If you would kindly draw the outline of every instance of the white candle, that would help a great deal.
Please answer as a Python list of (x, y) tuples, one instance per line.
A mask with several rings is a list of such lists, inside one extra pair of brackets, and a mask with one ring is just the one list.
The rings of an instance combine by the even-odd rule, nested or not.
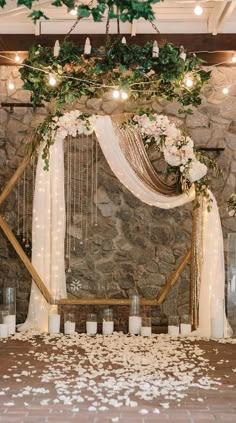
[(114, 322), (112, 321), (103, 321), (102, 330), (103, 335), (109, 335), (113, 333), (114, 329)]
[(87, 321), (86, 324), (86, 330), (87, 334), (92, 335), (96, 334), (97, 332), (97, 322), (95, 321)]
[(178, 336), (179, 334), (179, 326), (176, 326), (168, 325), (168, 334), (171, 336)]
[(7, 324), (0, 324), (0, 338), (7, 338), (8, 336), (8, 329)]
[(75, 333), (75, 322), (67, 321), (64, 324), (64, 333), (67, 334), (71, 334)]
[(53, 53), (54, 57), (58, 57), (59, 55), (60, 49), (60, 45), (59, 40), (56, 40), (54, 47)]
[(220, 338), (224, 337), (224, 323), (223, 319), (215, 317), (217, 318), (211, 318), (211, 337), (214, 338)]
[(151, 336), (152, 332), (152, 330), (151, 326), (142, 326), (141, 329), (141, 335), (144, 336)]
[(7, 325), (8, 333), (8, 335), (12, 335), (15, 334), (16, 324), (16, 315), (8, 315), (3, 317), (3, 323)]
[(140, 334), (141, 326), (141, 317), (137, 316), (129, 316), (129, 333), (134, 335), (138, 335)]
[(91, 53), (91, 46), (89, 37), (87, 37), (85, 43), (84, 50), (84, 54), (86, 55), (90, 55)]
[(191, 324), (189, 324), (181, 323), (180, 326), (180, 333), (184, 335), (190, 334), (191, 332)]
[(48, 332), (51, 334), (56, 334), (60, 332), (60, 315), (58, 314), (49, 314), (48, 319)]
[(154, 41), (152, 51), (152, 56), (153, 58), (157, 58), (159, 55), (159, 49), (157, 41)]

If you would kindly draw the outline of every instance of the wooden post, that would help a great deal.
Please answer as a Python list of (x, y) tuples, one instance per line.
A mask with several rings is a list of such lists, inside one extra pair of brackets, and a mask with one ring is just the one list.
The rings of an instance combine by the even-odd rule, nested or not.
[(162, 288), (157, 297), (157, 304), (161, 304), (165, 299), (170, 290), (174, 285), (183, 271), (190, 259), (191, 255), (191, 247), (187, 252), (183, 258), (180, 262), (176, 270), (172, 273), (170, 277), (166, 283)]
[(14, 187), (20, 177), (29, 163), (30, 161), (30, 156), (26, 156), (14, 174), (4, 188), (0, 196), (0, 206), (7, 197)]
[(50, 303), (51, 301), (51, 295), (44, 283), (35, 269), (31, 262), (27, 256), (19, 243), (15, 237), (9, 226), (0, 214), (0, 226), (9, 241), (12, 245), (15, 250), (32, 277), (41, 293), (47, 302)]
[[(58, 304), (64, 304), (64, 305), (68, 304), (72, 304), (77, 305), (75, 304), (86, 305), (128, 305), (131, 303), (131, 299), (125, 298), (127, 299), (118, 298), (120, 299), (104, 298), (67, 298), (63, 299), (59, 299)], [(158, 305), (157, 299), (149, 299), (141, 298), (140, 302), (142, 306), (143, 305), (147, 305), (154, 306)]]

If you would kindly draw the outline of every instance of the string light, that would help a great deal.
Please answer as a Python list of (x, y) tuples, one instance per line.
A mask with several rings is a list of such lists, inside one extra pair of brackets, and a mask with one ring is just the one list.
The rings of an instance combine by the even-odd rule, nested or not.
[(236, 63), (236, 53), (234, 53), (231, 60), (233, 62), (231, 63)]
[(185, 84), (187, 88), (189, 88), (193, 87), (193, 80), (190, 75), (186, 75), (184, 82), (184, 84)]
[(226, 95), (229, 93), (229, 88), (228, 87), (224, 87), (222, 90), (222, 92), (225, 96)]
[(15, 58), (15, 62), (19, 63), (21, 60), (21, 59), (18, 53), (16, 53)]
[(202, 15), (203, 11), (203, 9), (200, 4), (200, 1), (198, 0), (196, 0), (196, 2), (194, 10), (195, 15), (199, 16)]
[(55, 77), (51, 74), (49, 74), (49, 80), (48, 78), (49, 85), (54, 86), (57, 84), (57, 81)]
[(120, 93), (121, 97), (123, 100), (127, 100), (128, 98), (128, 93), (125, 91), (121, 91)]
[(114, 92), (111, 94), (113, 94), (113, 98), (116, 99), (118, 99), (120, 96), (120, 91), (116, 89), (112, 91)]
[(73, 16), (77, 16), (77, 8), (74, 8), (70, 10), (69, 13)]
[(11, 90), (13, 90), (15, 87), (14, 83), (11, 81), (9, 81), (8, 84), (8, 88)]

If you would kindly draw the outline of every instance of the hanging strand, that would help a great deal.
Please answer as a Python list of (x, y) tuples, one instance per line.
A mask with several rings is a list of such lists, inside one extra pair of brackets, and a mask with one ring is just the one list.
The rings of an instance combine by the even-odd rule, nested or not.
[(93, 199), (94, 193), (94, 156), (94, 135), (93, 133), (91, 140), (91, 185), (91, 195), (90, 199), (91, 205), (90, 203), (91, 221), (91, 225), (95, 224), (94, 223), (94, 197)]
[(21, 235), (20, 234), (20, 181), (18, 178), (17, 185), (17, 236)]
[(86, 138), (86, 146), (87, 144), (86, 153), (86, 205), (85, 228), (85, 239), (87, 242), (88, 238), (88, 229), (89, 205), (89, 142), (90, 140), (88, 136)]
[(97, 207), (98, 195), (97, 190), (98, 192), (98, 142), (96, 138), (95, 140), (95, 221), (94, 225), (97, 226), (98, 224), (98, 212)]
[[(27, 173), (28, 167), (26, 170), (26, 204), (25, 210), (26, 208), (26, 220), (25, 227), (26, 233), (25, 240), (26, 238), (25, 247), (28, 248), (29, 248), (29, 224), (28, 220), (29, 212), (29, 199), (30, 201), (29, 194), (29, 173), (28, 171)], [(27, 174), (28, 173), (28, 176)]]
[(25, 218), (27, 217), (25, 216), (26, 210), (26, 171), (24, 171), (23, 176), (23, 196), (22, 213), (22, 239), (23, 243), (25, 243), (26, 231), (25, 225), (26, 221)]
[(67, 141), (68, 148), (67, 153), (67, 188), (66, 186), (67, 192), (67, 196), (66, 194), (67, 200), (67, 206), (66, 227), (66, 231), (67, 235), (66, 242), (66, 257), (68, 261), (68, 265), (67, 270), (69, 274), (71, 271), (71, 240), (70, 233), (71, 213), (71, 138), (69, 137)]
[(81, 239), (80, 244), (83, 244), (83, 164), (84, 146), (84, 141), (81, 137), (81, 143), (80, 162), (80, 223)]
[(76, 208), (76, 204), (77, 186), (76, 174), (77, 164), (77, 157), (76, 140), (74, 140), (73, 155), (73, 191), (72, 189), (73, 195), (73, 237), (73, 250), (75, 253), (76, 247), (76, 229), (75, 222)]

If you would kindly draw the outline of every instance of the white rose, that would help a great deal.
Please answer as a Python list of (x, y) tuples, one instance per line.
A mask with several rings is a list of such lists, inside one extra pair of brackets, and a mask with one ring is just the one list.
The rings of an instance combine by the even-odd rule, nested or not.
[(230, 210), (228, 213), (230, 217), (233, 217), (236, 213), (236, 211), (234, 210)]
[[(179, 155), (174, 153), (169, 150), (165, 149), (167, 150), (164, 150), (164, 156), (167, 163), (172, 166), (179, 166), (181, 163), (181, 159)], [(173, 150), (173, 147), (172, 148)]]
[(201, 161), (193, 160), (190, 164), (188, 172), (189, 181), (194, 182), (198, 180), (199, 180), (206, 175), (207, 171), (207, 167), (203, 163), (199, 162)]

